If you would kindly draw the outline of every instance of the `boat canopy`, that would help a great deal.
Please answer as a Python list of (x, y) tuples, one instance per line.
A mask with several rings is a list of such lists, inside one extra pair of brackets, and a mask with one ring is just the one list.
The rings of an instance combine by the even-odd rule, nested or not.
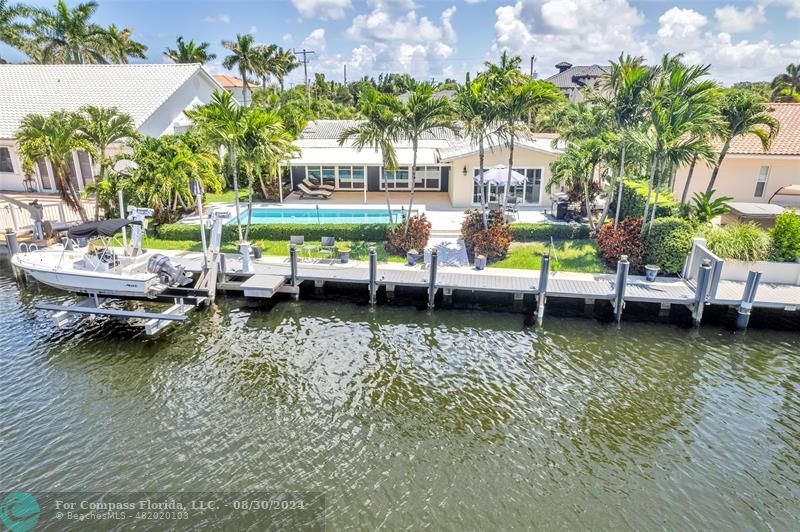
[(70, 227), (68, 230), (68, 236), (72, 238), (86, 238), (96, 236), (108, 237), (112, 236), (118, 232), (124, 227), (132, 225), (142, 225), (142, 222), (133, 220), (118, 218), (95, 222), (90, 222)]

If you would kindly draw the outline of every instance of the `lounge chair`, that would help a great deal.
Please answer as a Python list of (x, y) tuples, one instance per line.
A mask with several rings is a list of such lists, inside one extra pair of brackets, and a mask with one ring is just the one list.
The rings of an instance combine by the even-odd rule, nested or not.
[(321, 184), (319, 185), (314, 183), (307, 178), (305, 178), (300, 182), (307, 187), (312, 190), (324, 190), (332, 192), (335, 190), (335, 187), (331, 185), (327, 185)]
[(332, 192), (328, 190), (313, 190), (309, 188), (302, 182), (298, 183), (298, 188), (300, 195), (301, 199), (307, 196), (315, 198), (329, 199), (332, 194)]

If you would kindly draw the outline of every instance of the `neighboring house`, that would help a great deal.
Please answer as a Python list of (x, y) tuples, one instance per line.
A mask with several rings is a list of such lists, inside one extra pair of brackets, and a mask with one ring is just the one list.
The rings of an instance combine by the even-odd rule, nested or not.
[[(213, 77), (227, 92), (231, 93), (234, 98), (240, 105), (244, 105), (244, 83), (242, 79), (237, 77), (226, 75), (215, 74)], [(250, 94), (248, 94), (248, 99), (250, 98)]]
[(561, 62), (555, 66), (560, 72), (544, 80), (553, 84), (560, 89), (561, 89), (571, 102), (576, 102), (581, 101), (584, 97), (585, 89), (590, 88), (594, 88), (598, 83), (604, 74), (608, 73), (608, 68), (599, 65), (579, 66), (574, 66), (567, 62)]
[[(436, 91), (432, 94), (434, 98), (443, 99), (451, 99), (455, 97), (457, 91), (449, 89), (444, 90)], [(406, 92), (399, 95), (398, 98), (402, 103), (407, 103), (412, 93), (410, 92)]]
[[(293, 188), (305, 177), (318, 184), (333, 185), (337, 190), (375, 192), (384, 191), (385, 173), (390, 191), (409, 191), (411, 186), (410, 175), (413, 153), (409, 143), (399, 143), (395, 146), (399, 167), (392, 173), (384, 169), (380, 152), (367, 148), (360, 151), (348, 143), (339, 147), (338, 138), (346, 128), (357, 125), (359, 121), (337, 120), (310, 121), (295, 144), (302, 151), (290, 161)], [(473, 178), (479, 172), (477, 148), (468, 141), (446, 130), (442, 130), (420, 139), (417, 157), (417, 179), (415, 191), (446, 192), (452, 206), (459, 208), (479, 205), (480, 191)], [(552, 146), (554, 134), (537, 134), (530, 138), (520, 140), (515, 146), (514, 168), (528, 177), (524, 184), (513, 187), (512, 194), (520, 198), (523, 206), (549, 207), (550, 199), (544, 189), (550, 177), (550, 164), (562, 152)], [(495, 149), (486, 148), (485, 169), (508, 162), (508, 149), (494, 141)], [(495, 202), (499, 199), (497, 187), (487, 186), (488, 199)]]
[[(777, 190), (790, 185), (800, 185), (800, 104), (792, 103), (770, 103), (770, 111), (781, 124), (780, 130), (769, 151), (765, 153), (760, 140), (754, 135), (741, 136), (734, 138), (720, 168), (714, 187), (716, 194), (733, 197), (736, 202), (766, 203), (770, 201)], [(698, 164), (695, 168), (690, 185), (688, 199), (696, 192), (705, 192), (713, 169), (703, 164)], [(683, 191), (688, 173), (688, 168), (684, 167), (677, 172), (673, 190), (675, 195), (680, 198)]]
[[(55, 192), (51, 163), (43, 160), (37, 161), (30, 176), (24, 174), (21, 158), (16, 151), (15, 135), (23, 118), (30, 113), (46, 115), (58, 110), (77, 111), (83, 106), (114, 107), (131, 115), (138, 131), (143, 135), (158, 136), (183, 132), (192, 125), (182, 111), (209, 102), (213, 92), (222, 88), (200, 65), (184, 64), (125, 64), (119, 65), (0, 65), (0, 191), (32, 191)], [(94, 179), (96, 166), (87, 152), (77, 151), (70, 162), (70, 178), (79, 191)]]

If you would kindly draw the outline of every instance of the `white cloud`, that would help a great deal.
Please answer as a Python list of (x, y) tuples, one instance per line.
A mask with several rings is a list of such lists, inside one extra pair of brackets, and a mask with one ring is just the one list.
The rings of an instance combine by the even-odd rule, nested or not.
[(715, 16), (720, 30), (727, 33), (748, 32), (753, 30), (759, 25), (766, 21), (763, 5), (753, 5), (741, 10), (732, 5), (727, 5), (715, 10)]
[(702, 28), (706, 26), (708, 21), (707, 17), (691, 9), (684, 9), (673, 7), (661, 15), (659, 19), (660, 26), (657, 33), (658, 37), (662, 42), (676, 44), (685, 42), (684, 39), (695, 37)]
[(325, 29), (321, 28), (318, 28), (309, 33), (309, 35), (302, 41), (302, 48), (315, 51), (315, 53), (320, 54), (325, 51), (326, 47)]
[(205, 22), (210, 23), (218, 23), (229, 24), (231, 20), (229, 15), (222, 14), (215, 16), (206, 16), (204, 19)]
[(253, 34), (257, 33), (257, 27), (254, 25), (252, 25), (249, 30), (250, 35), (251, 34)]
[(293, 37), (291, 33), (285, 33), (282, 37), (283, 42), (287, 43), (291, 42), (291, 41)]
[(351, 0), (292, 0), (292, 3), (303, 18), (315, 18), (324, 20), (331, 19), (341, 19), (345, 17), (346, 11), (352, 8), (352, 4)]
[(785, 15), (789, 18), (800, 18), (800, 0), (761, 0), (761, 4), (765, 5), (774, 4), (787, 7)]

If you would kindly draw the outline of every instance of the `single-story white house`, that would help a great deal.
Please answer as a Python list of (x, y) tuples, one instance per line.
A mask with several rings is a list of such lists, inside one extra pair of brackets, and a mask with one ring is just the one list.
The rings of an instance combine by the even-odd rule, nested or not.
[[(413, 152), (409, 142), (400, 142), (395, 145), (399, 168), (391, 173), (384, 168), (381, 153), (369, 148), (358, 150), (349, 141), (340, 147), (338, 140), (344, 130), (359, 123), (353, 120), (319, 120), (310, 122), (295, 143), (301, 150), (289, 163), (293, 188), (305, 178), (315, 183), (335, 186), (336, 190), (374, 192), (383, 191), (385, 182), (391, 191), (408, 191), (411, 187), (410, 169), (413, 163)], [(447, 192), (452, 207), (465, 208), (479, 205), (480, 191), (474, 179), (479, 171), (478, 149), (467, 140), (447, 130), (441, 130), (427, 135), (419, 141), (415, 191)], [(550, 198), (544, 189), (550, 177), (550, 164), (561, 154), (561, 150), (553, 146), (554, 134), (535, 134), (515, 144), (514, 169), (526, 176), (525, 183), (512, 187), (511, 194), (519, 198), (523, 207), (550, 207)], [(485, 156), (485, 170), (508, 162), (508, 148), (496, 141), (493, 148), (487, 148)], [(487, 197), (491, 202), (498, 199), (498, 186), (487, 185)]]
[[(144, 64), (82, 65), (0, 65), (0, 191), (23, 191), (54, 192), (52, 168), (48, 161), (37, 161), (32, 175), (26, 176), (16, 149), (15, 136), (22, 119), (32, 113), (45, 115), (58, 110), (77, 111), (83, 106), (114, 107), (131, 116), (139, 133), (151, 136), (179, 133), (189, 128), (192, 124), (184, 114), (184, 110), (209, 102), (213, 93), (223, 89), (200, 64)], [(96, 168), (87, 152), (77, 151), (70, 162), (70, 178), (79, 190), (94, 179)]]
[[(720, 168), (714, 187), (716, 195), (733, 197), (735, 202), (783, 204), (780, 195), (774, 196), (782, 188), (800, 184), (800, 104), (792, 103), (770, 103), (770, 112), (780, 123), (780, 129), (769, 150), (765, 153), (761, 142), (755, 135), (747, 135), (734, 138)], [(710, 180), (712, 168), (702, 164), (697, 164), (690, 183), (687, 200), (696, 192), (705, 192)], [(688, 173), (688, 167), (678, 169), (673, 189), (675, 196), (679, 199), (683, 193)]]

